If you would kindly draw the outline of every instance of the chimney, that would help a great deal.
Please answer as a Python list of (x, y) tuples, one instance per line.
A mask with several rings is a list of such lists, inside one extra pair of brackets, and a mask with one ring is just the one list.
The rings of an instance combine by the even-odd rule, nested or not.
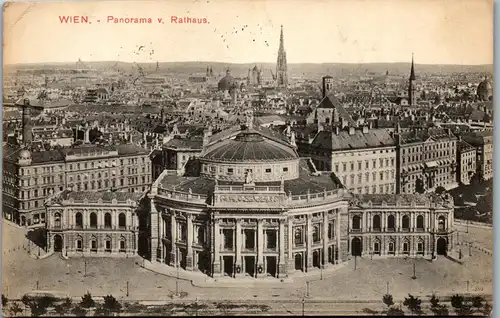
[(88, 128), (87, 127), (84, 133), (84, 143), (90, 143), (90, 129)]
[(355, 133), (355, 128), (353, 127), (349, 127), (349, 135), (354, 135)]
[(32, 134), (31, 117), (31, 113), (30, 100), (26, 98), (23, 102), (22, 127), (23, 125), (23, 138), (22, 140), (24, 144), (30, 144), (32, 141)]
[(334, 127), (335, 136), (336, 134), (337, 136), (340, 132), (340, 129), (338, 125)]
[(363, 134), (364, 134), (368, 133), (369, 127), (366, 125), (364, 125), (362, 129)]

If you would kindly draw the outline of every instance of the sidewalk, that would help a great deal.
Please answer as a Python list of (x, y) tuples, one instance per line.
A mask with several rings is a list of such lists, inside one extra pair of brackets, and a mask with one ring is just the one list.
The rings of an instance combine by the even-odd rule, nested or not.
[(279, 279), (272, 277), (258, 278), (242, 277), (237, 279), (229, 277), (218, 277), (214, 278), (200, 272), (193, 272), (175, 268), (158, 262), (151, 262), (144, 259), (142, 264), (136, 263), (143, 268), (159, 274), (178, 279), (191, 282), (192, 286), (206, 288), (220, 288), (263, 287), (276, 288), (274, 289), (287, 288), (287, 284), (299, 282), (314, 281), (333, 276), (336, 271), (346, 266), (347, 262), (336, 265), (332, 265), (328, 268), (322, 270), (318, 269), (314, 269), (306, 273), (299, 271), (292, 272), (288, 277)]

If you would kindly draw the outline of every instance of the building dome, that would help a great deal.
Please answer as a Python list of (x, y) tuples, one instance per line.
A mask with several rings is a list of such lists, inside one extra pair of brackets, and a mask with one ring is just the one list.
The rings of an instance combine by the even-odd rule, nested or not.
[(492, 97), (493, 91), (491, 83), (488, 78), (486, 78), (478, 85), (477, 89), (477, 93), (478, 97), (482, 100), (488, 100), (491, 95)]
[(17, 157), (21, 160), (27, 160), (31, 159), (31, 154), (29, 150), (24, 149), (19, 152), (19, 157)]
[(208, 151), (203, 157), (203, 159), (213, 161), (235, 162), (262, 161), (271, 161), (297, 159), (298, 157), (293, 148), (266, 138), (257, 133), (246, 131), (240, 133), (233, 139), (229, 139), (222, 142), (214, 148)]
[(218, 88), (220, 91), (224, 91), (233, 89), (237, 87), (236, 81), (235, 80), (231, 75), (230, 71), (228, 69), (226, 72), (226, 75), (220, 80), (218, 84)]

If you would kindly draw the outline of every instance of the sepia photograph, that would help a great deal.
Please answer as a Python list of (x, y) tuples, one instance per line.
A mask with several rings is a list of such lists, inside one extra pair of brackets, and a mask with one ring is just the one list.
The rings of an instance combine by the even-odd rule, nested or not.
[(195, 1), (5, 2), (3, 9), (3, 106), (1, 250), (2, 316), (35, 316), (491, 316), (493, 309), (493, 49), (494, 13), (492, 0), (194, 0)]

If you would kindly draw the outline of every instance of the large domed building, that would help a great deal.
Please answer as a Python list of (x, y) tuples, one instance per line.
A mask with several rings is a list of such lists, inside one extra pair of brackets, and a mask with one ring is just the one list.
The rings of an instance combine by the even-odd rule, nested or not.
[(486, 101), (490, 99), (491, 96), (492, 98), (493, 93), (493, 89), (490, 81), (486, 76), (485, 79), (481, 82), (479, 84), (477, 88), (477, 96), (478, 96), (480, 100)]
[(317, 172), (312, 160), (298, 156), (293, 135), (289, 138), (260, 127), (253, 128), (251, 118), (246, 125), (229, 129), (212, 135), (206, 130), (201, 156), (191, 159), (183, 170), (165, 170), (153, 184), (149, 194), (150, 210), (147, 216), (149, 232), (142, 238), (148, 243), (149, 255), (152, 261), (191, 271), (196, 271), (215, 277), (289, 277), (298, 272), (309, 272), (347, 262), (349, 255), (432, 257), (436, 254), (446, 254), (452, 247), (453, 202), (448, 199), (425, 195), (375, 195), (353, 196), (347, 192), (333, 172)]
[(230, 70), (226, 70), (226, 75), (219, 81), (218, 86), (218, 90), (221, 91), (229, 91), (237, 88), (238, 87), (237, 82), (231, 74)]

